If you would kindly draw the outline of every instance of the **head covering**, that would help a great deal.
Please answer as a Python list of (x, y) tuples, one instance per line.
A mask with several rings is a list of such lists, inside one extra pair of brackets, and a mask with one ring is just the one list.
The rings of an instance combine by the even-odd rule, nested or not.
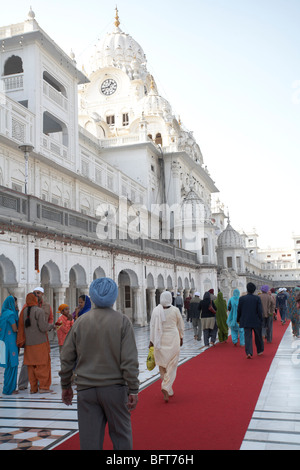
[(58, 308), (58, 313), (61, 313), (65, 308), (70, 307), (66, 304), (61, 304)]
[(111, 307), (113, 306), (118, 296), (118, 287), (116, 283), (112, 279), (108, 278), (100, 278), (93, 281), (90, 287), (89, 293), (92, 301), (96, 306), (100, 308)]
[(264, 285), (261, 287), (261, 291), (265, 293), (267, 293), (270, 289), (268, 285)]
[(199, 292), (195, 292), (195, 294), (194, 295), (198, 297), (200, 297), (200, 293)]
[(163, 291), (160, 297), (160, 304), (164, 307), (168, 307), (172, 305), (172, 296), (170, 292), (168, 291)]
[(92, 304), (91, 306), (91, 301), (89, 296), (85, 295), (85, 303), (83, 308), (79, 311), (78, 316), (78, 317), (87, 312), (91, 310)]
[(214, 294), (214, 289), (210, 289), (208, 292), (211, 294)]
[(44, 289), (41, 287), (36, 287), (36, 288), (32, 290), (34, 291), (38, 291), (42, 293), (44, 293)]

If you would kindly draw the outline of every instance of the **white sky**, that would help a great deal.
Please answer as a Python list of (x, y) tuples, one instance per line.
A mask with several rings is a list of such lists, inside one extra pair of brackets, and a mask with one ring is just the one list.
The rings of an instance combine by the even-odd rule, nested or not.
[[(220, 192), (219, 197), (228, 209), (232, 226), (238, 230), (250, 231), (255, 228), (260, 237), (260, 247), (290, 246), (293, 232), (300, 236), (299, 209), (300, 139), (300, 0), (152, 0), (148, 3), (137, 0), (117, 0), (122, 30), (129, 34), (140, 44), (146, 55), (148, 70), (154, 75), (160, 94), (169, 100), (174, 114), (180, 117), (185, 127), (193, 132), (202, 151), (205, 163)], [(79, 68), (89, 50), (103, 34), (112, 30), (116, 3), (111, 1), (91, 0), (50, 0), (33, 0), (32, 7), (41, 28), (68, 54), (73, 48)], [(21, 22), (26, 19), (31, 4), (21, 0), (15, 0), (1, 9), (1, 26)]]

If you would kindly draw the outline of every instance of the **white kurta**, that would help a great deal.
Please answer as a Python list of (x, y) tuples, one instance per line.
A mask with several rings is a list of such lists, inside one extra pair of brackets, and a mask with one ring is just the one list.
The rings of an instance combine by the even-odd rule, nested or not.
[(155, 345), (154, 334), (156, 318), (155, 319), (156, 313), (154, 309), (151, 319), (150, 330), (150, 341), (152, 341), (154, 345), (154, 349), (155, 361), (159, 368), (162, 380), (162, 389), (166, 390), (171, 396), (173, 393), (172, 386), (176, 376), (177, 369), (180, 351), (180, 339), (183, 338), (184, 332), (184, 323), (182, 317), (178, 308), (171, 306), (170, 308), (164, 309), (166, 320), (162, 322), (161, 329), (160, 348), (156, 348)]

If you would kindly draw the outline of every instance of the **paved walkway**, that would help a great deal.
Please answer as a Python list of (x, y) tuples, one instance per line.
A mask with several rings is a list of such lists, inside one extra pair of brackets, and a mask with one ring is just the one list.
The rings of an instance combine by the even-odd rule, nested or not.
[[(300, 449), (300, 340), (293, 340), (290, 327), (288, 327), (268, 374), (243, 443), (241, 450), (268, 449), (281, 449), (296, 450)], [(61, 392), (58, 373), (60, 367), (59, 362), (59, 351), (57, 345), (52, 345), (51, 349), (52, 371), (52, 393), (42, 395), (38, 394), (30, 395), (29, 390), (22, 391), (18, 395), (8, 396), (0, 395), (0, 450), (25, 449), (51, 449), (59, 443), (78, 431), (77, 417), (77, 400), (76, 391), (72, 407), (66, 407), (61, 401)], [(146, 368), (146, 359), (148, 351), (149, 337), (149, 327), (135, 329), (136, 340), (139, 354), (141, 390), (159, 378), (157, 367), (150, 373)], [(192, 325), (185, 322), (185, 337), (180, 356), (180, 364), (205, 351), (203, 341), (199, 342), (194, 339)], [(0, 367), (0, 391), (3, 387), (3, 369)]]

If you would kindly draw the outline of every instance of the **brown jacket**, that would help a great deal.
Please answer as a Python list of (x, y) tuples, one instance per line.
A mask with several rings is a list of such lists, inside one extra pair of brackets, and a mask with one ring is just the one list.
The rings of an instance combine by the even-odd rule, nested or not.
[(263, 317), (266, 318), (272, 315), (273, 313), (273, 305), (271, 297), (268, 293), (262, 292), (259, 296), (261, 300), (263, 309)]

